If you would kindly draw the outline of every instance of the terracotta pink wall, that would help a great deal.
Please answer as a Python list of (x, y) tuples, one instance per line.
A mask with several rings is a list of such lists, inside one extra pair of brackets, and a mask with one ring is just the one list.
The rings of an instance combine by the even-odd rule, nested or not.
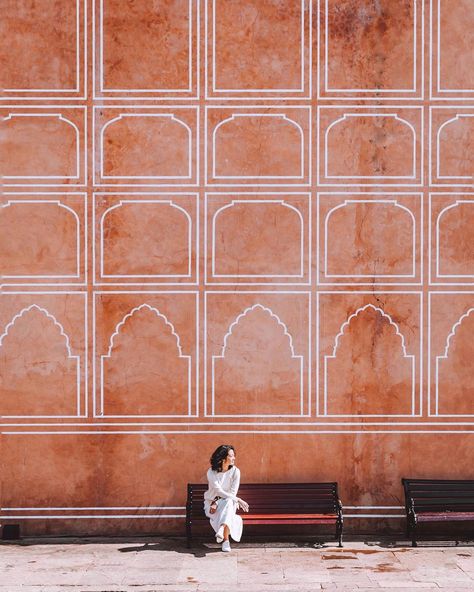
[(473, 478), (474, 357), (474, 196), (473, 7), (469, 1), (371, 0), (61, 0), (9, 0), (3, 5), (0, 41), (0, 171), (3, 177), (0, 210), (0, 316), (1, 522), (20, 521), (25, 532), (177, 532), (183, 527), (186, 482), (203, 480), (210, 452), (221, 442), (234, 443), (245, 481), (338, 480), (350, 527), (376, 530), (401, 527), (401, 476)]

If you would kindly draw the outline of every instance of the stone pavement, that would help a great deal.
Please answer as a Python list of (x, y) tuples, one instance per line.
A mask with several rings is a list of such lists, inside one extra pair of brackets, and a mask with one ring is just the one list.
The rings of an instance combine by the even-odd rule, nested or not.
[(315, 545), (309, 542), (292, 543), (286, 542), (235, 544), (231, 554), (223, 554), (215, 544), (197, 543), (193, 549), (187, 550), (182, 539), (162, 538), (120, 539), (26, 539), (17, 544), (4, 542), (0, 543), (0, 592), (198, 592), (312, 592), (316, 590), (371, 592), (378, 590), (389, 591), (445, 590), (451, 592), (474, 590), (474, 546), (448, 543), (411, 548), (395, 541), (347, 542), (342, 550), (334, 544)]

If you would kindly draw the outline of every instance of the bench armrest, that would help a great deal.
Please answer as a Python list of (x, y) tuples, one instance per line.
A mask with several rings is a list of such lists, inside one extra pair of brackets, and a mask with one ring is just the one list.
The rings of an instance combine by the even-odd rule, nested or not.
[(412, 523), (412, 524), (416, 525), (417, 521), (417, 520), (414, 501), (412, 497), (407, 495), (406, 500), (406, 509), (407, 517)]

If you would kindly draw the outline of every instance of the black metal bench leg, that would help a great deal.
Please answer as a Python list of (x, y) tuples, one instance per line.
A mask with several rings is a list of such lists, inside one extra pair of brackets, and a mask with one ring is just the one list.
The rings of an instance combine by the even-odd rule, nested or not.
[(341, 522), (336, 525), (336, 537), (338, 541), (338, 545), (339, 547), (343, 547), (342, 540), (343, 529), (343, 525), (342, 522)]
[(411, 529), (411, 535), (412, 543), (412, 547), (416, 547), (418, 546), (416, 541), (415, 526), (412, 526)]
[(187, 548), (191, 548), (192, 540), (191, 524), (187, 520), (186, 525), (186, 534), (187, 544)]

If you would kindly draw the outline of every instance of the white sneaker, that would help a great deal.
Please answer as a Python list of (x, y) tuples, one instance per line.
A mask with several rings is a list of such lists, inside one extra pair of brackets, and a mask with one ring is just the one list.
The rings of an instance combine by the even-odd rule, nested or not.
[(230, 552), (231, 550), (231, 548), (229, 540), (227, 540), (222, 543), (222, 551), (225, 552)]

